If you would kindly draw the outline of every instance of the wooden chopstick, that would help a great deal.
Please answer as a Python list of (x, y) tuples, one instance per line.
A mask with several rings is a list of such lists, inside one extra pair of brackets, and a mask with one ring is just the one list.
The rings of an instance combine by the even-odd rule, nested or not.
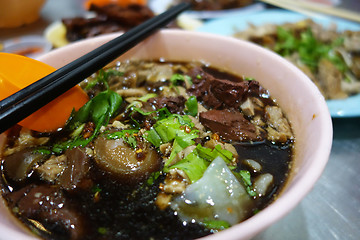
[(152, 18), (145, 22), (131, 29), (120, 36), (99, 47), (32, 84), (5, 99), (0, 102), (0, 133), (5, 131), (16, 123), (22, 120), (45, 105), (71, 88), (93, 73), (102, 68), (122, 54), (129, 50), (159, 29), (165, 26), (179, 14), (184, 11), (190, 8), (190, 3), (180, 3), (161, 14)]
[(310, 2), (294, 0), (259, 0), (265, 3), (269, 4), (286, 9), (290, 9), (288, 10), (303, 12), (304, 10), (307, 11), (329, 15), (346, 19), (353, 21), (360, 22), (360, 14), (356, 12), (340, 8), (333, 7), (318, 3), (314, 3)]

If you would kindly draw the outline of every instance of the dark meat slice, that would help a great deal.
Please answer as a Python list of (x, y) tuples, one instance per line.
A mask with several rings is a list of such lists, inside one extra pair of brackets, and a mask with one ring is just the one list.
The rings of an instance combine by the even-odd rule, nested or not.
[[(244, 92), (248, 90), (245, 87), (244, 82), (234, 83), (228, 80), (223, 80), (217, 79), (212, 75), (207, 73), (200, 68), (195, 68), (190, 72), (188, 73), (190, 77), (192, 77), (194, 83), (188, 90), (189, 95), (195, 95), (199, 101), (203, 102), (204, 105), (209, 108), (221, 109), (224, 104), (232, 103), (232, 107), (237, 107), (233, 105), (233, 104), (242, 99), (240, 99)], [(227, 101), (222, 101), (225, 99)]]
[(157, 109), (160, 109), (166, 107), (171, 113), (176, 114), (182, 114), (184, 109), (184, 105), (186, 101), (186, 99), (182, 96), (179, 96), (175, 97), (161, 97), (151, 98), (147, 101)]
[(241, 104), (247, 97), (252, 96), (261, 97), (263, 93), (266, 93), (266, 90), (261, 87), (257, 81), (232, 81), (223, 79), (219, 79), (210, 74), (206, 72), (201, 68), (193, 68), (188, 74), (193, 80), (193, 84), (188, 90), (189, 95), (195, 95), (199, 101), (202, 101), (205, 106), (209, 108), (215, 109), (219, 109), (230, 108), (238, 109)]
[(83, 18), (79, 17), (75, 18), (62, 19), (62, 23), (66, 26), (66, 38), (71, 42), (95, 36), (106, 33), (110, 33), (124, 30), (119, 25), (113, 22), (108, 22), (106, 17), (102, 16), (98, 16), (90, 18)]
[(78, 40), (96, 36), (102, 34), (128, 30), (153, 17), (154, 14), (149, 7), (140, 5), (133, 4), (128, 6), (124, 8), (114, 4), (110, 4), (102, 7), (99, 7), (95, 5), (91, 5), (90, 11), (94, 11), (98, 14), (94, 17), (88, 18), (82, 18), (82, 17), (63, 19), (62, 21), (66, 28), (66, 36), (69, 41), (76, 41)]
[(89, 181), (86, 177), (90, 169), (90, 161), (85, 152), (80, 148), (74, 148), (70, 150), (67, 150), (65, 153), (67, 160), (67, 166), (62, 174), (59, 178), (59, 183), (61, 187), (66, 190), (73, 190), (77, 188), (86, 188), (92, 184), (87, 182)]
[(34, 166), (40, 162), (44, 159), (44, 155), (40, 153), (36, 153), (33, 148), (27, 148), (25, 149), (20, 151), (6, 157), (5, 157), (3, 166), (4, 166), (5, 177), (9, 178), (14, 181), (19, 181), (17, 182), (23, 181), (32, 174)]
[(229, 9), (243, 7), (248, 5), (252, 3), (254, 1), (252, 0), (180, 0), (183, 2), (191, 2), (194, 10), (201, 10), (199, 11), (208, 10), (212, 10), (210, 11), (216, 10)]
[(208, 110), (210, 111), (200, 113), (200, 122), (207, 128), (216, 133), (222, 138), (226, 140), (239, 141), (260, 141), (262, 138), (257, 132), (256, 128), (251, 122), (244, 118), (241, 112), (226, 110)]
[(82, 239), (84, 229), (81, 222), (82, 222), (80, 215), (68, 205), (63, 193), (60, 189), (52, 186), (44, 185), (29, 185), (19, 190), (6, 194), (5, 197), (8, 201), (10, 209), (16, 209), (15, 213), (25, 220), (31, 219), (31, 221), (38, 221), (47, 231), (60, 233), (66, 236), (68, 234), (67, 239)]
[(96, 12), (97, 14), (107, 16), (108, 19), (119, 23), (126, 27), (131, 27), (136, 26), (149, 19), (155, 15), (150, 8), (146, 6), (134, 4), (131, 4), (125, 8), (115, 4), (110, 4), (100, 7), (95, 5), (91, 5), (90, 10)]

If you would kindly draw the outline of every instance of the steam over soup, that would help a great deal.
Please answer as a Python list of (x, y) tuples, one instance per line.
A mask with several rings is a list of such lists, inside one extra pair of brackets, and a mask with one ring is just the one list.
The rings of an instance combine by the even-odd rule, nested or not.
[(2, 182), (2, 194), (11, 212), (34, 232), (45, 239), (192, 239), (221, 231), (250, 217), (260, 211), (275, 199), (285, 182), (291, 165), (294, 137), (285, 115), (267, 90), (254, 79), (236, 76), (197, 62), (135, 61), (124, 61), (111, 68), (103, 69), (81, 83), (92, 99), (77, 112), (73, 112), (64, 128), (54, 133), (41, 133), (15, 126), (9, 131), (1, 162)]

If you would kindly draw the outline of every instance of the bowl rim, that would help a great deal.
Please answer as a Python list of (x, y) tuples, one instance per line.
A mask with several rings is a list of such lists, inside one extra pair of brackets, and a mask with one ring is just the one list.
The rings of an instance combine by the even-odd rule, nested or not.
[[(324, 170), (329, 158), (331, 149), (333, 132), (331, 118), (325, 100), (317, 88), (305, 74), (299, 69), (276, 53), (249, 42), (242, 40), (210, 33), (196, 32), (173, 29), (164, 29), (154, 34), (185, 34), (189, 37), (209, 37), (223, 41), (229, 41), (250, 48), (255, 51), (261, 51), (275, 61), (279, 61), (296, 74), (300, 76), (311, 92), (318, 98), (322, 113), (319, 120), (323, 123), (320, 130), (323, 135), (322, 142), (319, 142), (318, 148), (324, 151), (317, 150), (313, 158), (317, 160), (310, 163), (307, 167), (308, 169), (302, 177), (295, 182), (292, 182), (293, 186), (288, 192), (282, 192), (279, 198), (257, 214), (244, 221), (218, 233), (206, 236), (200, 239), (238, 239), (240, 232), (242, 238), (250, 238), (267, 228), (282, 218), (295, 208), (312, 189)], [(72, 49), (76, 49), (84, 44), (89, 44), (95, 46), (110, 40), (119, 35), (119, 33), (111, 33), (92, 38), (79, 41), (51, 51), (46, 54), (39, 57), (38, 60), (46, 62), (46, 59), (64, 51), (72, 51)], [(0, 224), (0, 229), (3, 227)]]

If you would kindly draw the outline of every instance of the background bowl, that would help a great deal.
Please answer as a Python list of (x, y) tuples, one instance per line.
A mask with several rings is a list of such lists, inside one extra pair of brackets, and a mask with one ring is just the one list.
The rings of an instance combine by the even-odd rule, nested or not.
[[(312, 188), (320, 176), (328, 160), (332, 142), (332, 122), (324, 98), (313, 83), (297, 68), (281, 57), (265, 49), (250, 43), (235, 39), (211, 34), (191, 32), (180, 30), (162, 30), (149, 38), (122, 56), (118, 60), (131, 58), (136, 59), (157, 59), (162, 58), (166, 60), (181, 61), (197, 60), (209, 63), (213, 66), (237, 74), (255, 78), (266, 88), (270, 91), (272, 97), (276, 99), (279, 105), (283, 109), (291, 123), (296, 138), (294, 163), (289, 180), (277, 200), (269, 206), (251, 218), (224, 231), (206, 237), (203, 239), (249, 239), (265, 229), (286, 215), (299, 203)], [(57, 68), (58, 68), (117, 36), (116, 33), (74, 43), (50, 52), (39, 59)], [(13, 239), (33, 239), (34, 237), (16, 223), (2, 202), (0, 208), (0, 238)]]

